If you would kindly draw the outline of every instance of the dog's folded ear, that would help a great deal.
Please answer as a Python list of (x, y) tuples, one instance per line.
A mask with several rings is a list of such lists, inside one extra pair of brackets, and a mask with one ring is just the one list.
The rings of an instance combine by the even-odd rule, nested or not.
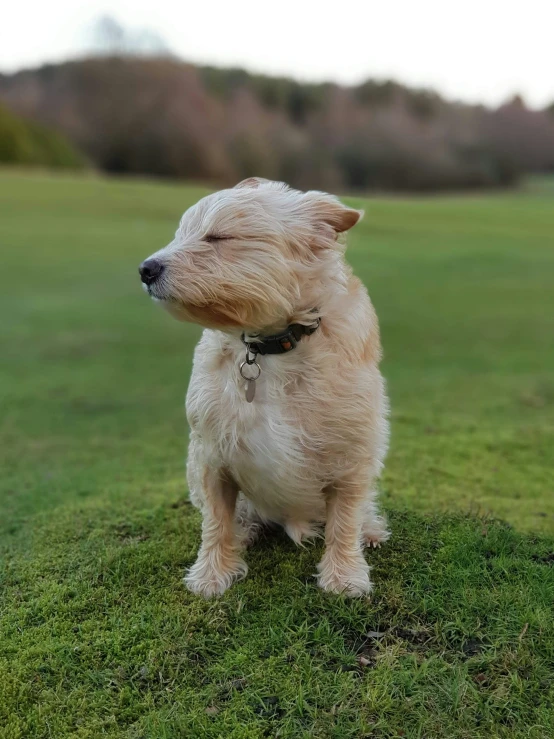
[(250, 177), (243, 180), (234, 186), (234, 189), (243, 188), (258, 188), (262, 184), (268, 183), (270, 181), (264, 178), (258, 177)]
[(347, 207), (335, 197), (326, 193), (315, 191), (310, 191), (305, 194), (305, 203), (309, 208), (316, 223), (323, 223), (332, 227), (337, 234), (347, 231), (355, 225), (364, 215), (363, 211)]

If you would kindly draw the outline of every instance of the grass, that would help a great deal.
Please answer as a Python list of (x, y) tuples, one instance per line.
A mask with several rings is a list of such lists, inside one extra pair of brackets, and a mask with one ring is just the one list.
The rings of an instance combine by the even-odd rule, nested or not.
[(171, 238), (181, 212), (204, 192), (200, 188), (0, 172), (0, 242), (2, 246), (1, 340), (0, 549), (2, 557), (0, 631), (0, 737), (256, 738), (317, 739), (527, 737), (539, 739), (554, 737), (554, 498), (551, 479), (554, 462), (554, 213), (551, 188), (537, 186), (528, 192), (474, 197), (352, 201), (367, 208), (365, 221), (351, 233), (349, 259), (368, 286), (380, 315), (392, 408), (392, 444), (382, 487), (394, 534), (388, 545), (370, 556), (376, 589), (371, 600), (351, 601), (319, 593), (312, 578), (322, 547), (298, 550), (282, 536), (269, 537), (249, 552), (250, 576), (220, 599), (205, 603), (187, 593), (179, 581), (199, 543), (199, 515), (187, 504), (184, 486), (185, 425), (182, 404), (198, 328), (174, 322), (141, 294), (136, 273), (137, 262)]

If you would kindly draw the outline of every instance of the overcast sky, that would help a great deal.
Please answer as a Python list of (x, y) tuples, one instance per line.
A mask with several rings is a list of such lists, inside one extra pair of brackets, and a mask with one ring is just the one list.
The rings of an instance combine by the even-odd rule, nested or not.
[(6, 72), (75, 56), (82, 53), (87, 30), (101, 15), (110, 15), (127, 28), (146, 27), (158, 33), (176, 55), (194, 62), (244, 66), (250, 70), (291, 75), (302, 79), (319, 80), (326, 79), (353, 84), (367, 77), (392, 78), (411, 85), (431, 87), (451, 98), (497, 104), (519, 91), (532, 106), (541, 106), (554, 101), (554, 0), (450, 0), (353, 0), (349, 2), (317, 0), (144, 0), (4, 0), (0, 21), (0, 70)]

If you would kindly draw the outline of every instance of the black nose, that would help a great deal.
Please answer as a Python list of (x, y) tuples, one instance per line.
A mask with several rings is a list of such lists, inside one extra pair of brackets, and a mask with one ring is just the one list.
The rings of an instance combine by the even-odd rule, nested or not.
[(156, 259), (152, 258), (144, 261), (139, 267), (139, 271), (141, 279), (144, 284), (149, 285), (156, 281), (163, 271), (164, 267), (162, 263)]

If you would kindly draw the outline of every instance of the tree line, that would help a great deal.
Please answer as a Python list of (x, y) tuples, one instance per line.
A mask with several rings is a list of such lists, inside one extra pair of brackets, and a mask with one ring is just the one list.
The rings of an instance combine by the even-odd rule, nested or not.
[(511, 186), (525, 173), (554, 171), (554, 109), (530, 110), (519, 97), (495, 109), (447, 101), (432, 91), (411, 89), (392, 81), (378, 82), (370, 80), (351, 88), (331, 83), (307, 84), (290, 79), (251, 74), (242, 70), (199, 67), (167, 57), (112, 56), (91, 58), (24, 71), (11, 75), (0, 75), (0, 100), (15, 113), (58, 131), (97, 168), (104, 171), (184, 178), (225, 185), (254, 174), (287, 182), (302, 189), (317, 188), (335, 191), (367, 191), (372, 189), (418, 191)]

